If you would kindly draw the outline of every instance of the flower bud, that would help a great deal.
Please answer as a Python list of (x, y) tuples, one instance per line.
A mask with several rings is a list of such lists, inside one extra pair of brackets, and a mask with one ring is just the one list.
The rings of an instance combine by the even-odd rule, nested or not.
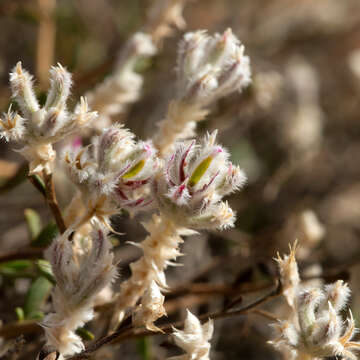
[[(133, 142), (134, 135), (127, 130), (119, 126), (113, 126), (105, 130), (98, 138), (97, 156), (97, 161), (99, 165), (99, 171), (104, 173), (110, 171), (116, 170), (120, 171), (119, 166), (120, 163), (126, 163), (123, 158), (127, 156), (130, 149), (132, 149), (134, 145), (134, 140)], [(128, 163), (126, 166), (128, 167)]]
[(71, 180), (80, 188), (88, 202), (97, 207), (107, 208), (106, 213), (116, 213), (119, 208), (124, 208), (131, 212), (145, 208), (152, 203), (152, 197), (149, 193), (148, 185), (158, 165), (158, 161), (155, 156), (156, 152), (150, 142), (134, 142), (134, 136), (129, 131), (118, 126), (113, 126), (104, 130), (102, 134), (95, 139), (91, 151), (89, 147), (66, 153), (64, 160)]
[(220, 228), (232, 226), (235, 219), (234, 214), (227, 204), (221, 201), (222, 196), (240, 188), (245, 180), (245, 175), (228, 160), (229, 155), (225, 149), (215, 143), (216, 131), (213, 134), (206, 136), (200, 145), (196, 145), (194, 141), (178, 144), (173, 155), (170, 156), (165, 165), (165, 169), (155, 178), (154, 187), (157, 200), (161, 210), (170, 217), (175, 217), (177, 222), (182, 225), (200, 229), (205, 227)]
[(71, 84), (72, 86), (71, 74), (64, 68), (59, 64), (55, 67), (56, 66), (51, 67), (50, 72), (50, 89), (49, 89), (45, 105), (45, 109), (55, 108), (59, 110), (64, 109), (66, 105), (66, 101), (70, 94)]
[(32, 77), (27, 71), (22, 69), (21, 62), (18, 62), (10, 74), (10, 83), (13, 97), (18, 104), (20, 108), (22, 113), (26, 118), (31, 117), (31, 114), (39, 110), (39, 105), (36, 98), (35, 93), (33, 89), (33, 82)]

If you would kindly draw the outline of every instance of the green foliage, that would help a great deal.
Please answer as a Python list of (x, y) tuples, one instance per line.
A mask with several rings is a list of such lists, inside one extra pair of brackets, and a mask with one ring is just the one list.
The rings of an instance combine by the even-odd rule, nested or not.
[(56, 284), (56, 280), (53, 273), (51, 268), (51, 264), (46, 260), (41, 259), (37, 261), (37, 267), (41, 275), (43, 276), (54, 285)]
[(9, 277), (31, 277), (32, 275), (33, 265), (31, 261), (29, 260), (15, 260), (6, 262), (0, 264), (0, 275), (6, 276)]
[(149, 337), (144, 337), (139, 339), (138, 339), (136, 344), (137, 350), (139, 354), (143, 360), (151, 360), (152, 358), (152, 347), (151, 342)]
[(53, 285), (46, 277), (40, 276), (31, 285), (26, 297), (24, 308), (25, 319), (41, 319), (43, 316), (42, 310), (41, 312), (42, 307), (48, 298)]
[(25, 320), (25, 316), (23, 308), (19, 307), (16, 307), (15, 310), (15, 312), (17, 316), (18, 321), (21, 321)]
[(57, 226), (54, 222), (50, 222), (43, 228), (36, 238), (31, 242), (31, 246), (36, 247), (46, 247), (50, 245), (53, 240), (59, 233), (58, 227)]
[(76, 334), (82, 338), (82, 339), (86, 341), (90, 341), (94, 339), (95, 337), (93, 333), (86, 329), (82, 327), (76, 330)]
[(24, 212), (25, 219), (27, 224), (28, 232), (29, 230), (30, 239), (33, 240), (38, 236), (41, 231), (42, 226), (41, 219), (39, 215), (35, 210), (31, 209), (25, 209)]

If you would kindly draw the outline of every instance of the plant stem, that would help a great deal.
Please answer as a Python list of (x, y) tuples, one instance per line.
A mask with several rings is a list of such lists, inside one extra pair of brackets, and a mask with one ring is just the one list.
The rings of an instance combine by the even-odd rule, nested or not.
[[(168, 323), (158, 328), (163, 332), (155, 332), (140, 328), (135, 328), (131, 327), (123, 328), (113, 333), (98, 340), (82, 352), (67, 359), (69, 360), (77, 360), (89, 358), (93, 353), (105, 345), (119, 343), (127, 339), (148, 336), (158, 335), (164, 333), (171, 333), (174, 327), (179, 328), (184, 326), (184, 322), (183, 320), (173, 324)], [(226, 318), (253, 312), (256, 307), (282, 294), (282, 286), (278, 280), (275, 287), (268, 293), (244, 307), (233, 311), (223, 311), (223, 310), (212, 313), (205, 314), (198, 317), (200, 320), (217, 319)], [(265, 316), (262, 312), (257, 312), (257, 314)]]
[(61, 234), (65, 232), (66, 226), (59, 207), (56, 196), (52, 174), (48, 174), (43, 170), (43, 184), (38, 177), (34, 176), (29, 176), (30, 181), (41, 193), (44, 197), (49, 207), (57, 225)]

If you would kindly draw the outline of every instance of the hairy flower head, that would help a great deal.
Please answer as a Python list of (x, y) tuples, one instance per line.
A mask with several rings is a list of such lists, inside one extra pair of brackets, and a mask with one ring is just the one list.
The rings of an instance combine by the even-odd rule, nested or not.
[(0, 136), (8, 140), (17, 141), (25, 146), (20, 152), (30, 161), (30, 173), (42, 172), (42, 170), (51, 171), (49, 164), (55, 159), (55, 153), (52, 148), (52, 144), (60, 140), (82, 126), (96, 118), (97, 114), (88, 110), (86, 101), (83, 97), (73, 113), (69, 112), (66, 107), (66, 103), (69, 96), (72, 83), (71, 74), (63, 67), (59, 64), (50, 70), (50, 88), (48, 92), (46, 101), (44, 107), (40, 107), (34, 91), (32, 77), (27, 71), (23, 69), (19, 61), (10, 74), (10, 82), (13, 98), (18, 105), (21, 115), (12, 111), (10, 106), (8, 113), (4, 115), (0, 122)]
[(154, 191), (161, 211), (165, 214), (176, 219), (177, 224), (197, 229), (204, 228), (225, 228), (233, 225), (235, 218), (232, 210), (226, 203), (221, 201), (222, 197), (242, 187), (246, 179), (244, 174), (240, 168), (232, 164), (229, 160), (229, 154), (225, 149), (216, 143), (216, 132), (207, 135), (198, 146), (195, 141), (178, 143), (173, 154), (168, 158), (164, 167), (154, 181)]
[(249, 58), (244, 55), (244, 47), (232, 32), (230, 28), (222, 34), (216, 34), (212, 36), (207, 35), (205, 31), (199, 31), (186, 33), (179, 47), (177, 65), (179, 94), (179, 98), (187, 102), (195, 102), (205, 105), (215, 100), (225, 96), (235, 91), (240, 91), (249, 84), (251, 75)]
[(332, 284), (327, 285), (323, 288), (319, 287), (309, 288), (304, 287), (300, 282), (295, 256), (295, 246), (291, 250), (289, 256), (279, 257), (277, 260), (279, 264), (281, 278), (285, 288), (285, 295), (293, 310), (290, 320), (280, 321), (273, 325), (279, 334), (279, 337), (270, 343), (281, 349), (285, 349), (296, 355), (300, 358), (306, 357), (311, 358), (323, 358), (328, 357), (341, 356), (346, 359), (353, 360), (357, 359), (353, 351), (360, 350), (360, 343), (351, 340), (356, 331), (354, 320), (349, 310), (349, 316), (346, 320), (347, 326), (345, 327), (341, 316), (341, 312), (345, 307), (350, 295), (350, 290), (347, 284), (339, 280)]
[(152, 198), (149, 193), (147, 185), (150, 181), (157, 166), (156, 152), (150, 142), (135, 142), (134, 135), (127, 130), (119, 126), (113, 126), (104, 130), (99, 136), (95, 138), (93, 144), (87, 147), (66, 152), (64, 159), (70, 178), (80, 189), (89, 203), (95, 204), (101, 200), (103, 204), (101, 206), (113, 209), (112, 213), (116, 213), (118, 208), (124, 208), (131, 212), (144, 209), (152, 203)]

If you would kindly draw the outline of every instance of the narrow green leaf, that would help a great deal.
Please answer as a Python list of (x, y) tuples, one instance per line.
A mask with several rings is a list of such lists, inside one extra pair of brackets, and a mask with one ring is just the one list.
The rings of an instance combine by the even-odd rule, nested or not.
[(12, 260), (14, 261), (5, 262), (1, 264), (0, 265), (0, 274), (4, 276), (19, 277), (28, 277), (31, 275), (33, 267), (32, 266), (32, 262), (29, 260)]
[(24, 210), (24, 214), (27, 225), (31, 240), (33, 240), (38, 236), (41, 231), (42, 226), (41, 219), (39, 215), (35, 210), (29, 208)]
[(28, 319), (38, 319), (42, 316), (41, 309), (48, 298), (50, 294), (51, 289), (53, 285), (46, 277), (40, 276), (33, 282), (26, 296), (25, 304), (24, 308), (25, 318)]
[(151, 360), (152, 358), (152, 346), (151, 341), (149, 337), (144, 337), (139, 339), (138, 339), (136, 343), (137, 350), (139, 354), (143, 360)]
[(45, 226), (38, 235), (31, 243), (31, 246), (38, 247), (46, 247), (51, 244), (51, 243), (55, 237), (59, 234), (59, 231), (57, 225), (53, 222), (51, 222)]
[(43, 276), (53, 284), (55, 285), (56, 284), (56, 280), (53, 273), (51, 268), (51, 264), (46, 260), (38, 260), (36, 264), (41, 275)]
[(16, 316), (17, 314), (18, 321), (23, 321), (25, 318), (24, 310), (20, 307), (16, 307), (15, 310)]
[(86, 329), (82, 327), (81, 327), (76, 330), (76, 334), (82, 338), (83, 340), (90, 341), (94, 339), (95, 337), (93, 333)]

